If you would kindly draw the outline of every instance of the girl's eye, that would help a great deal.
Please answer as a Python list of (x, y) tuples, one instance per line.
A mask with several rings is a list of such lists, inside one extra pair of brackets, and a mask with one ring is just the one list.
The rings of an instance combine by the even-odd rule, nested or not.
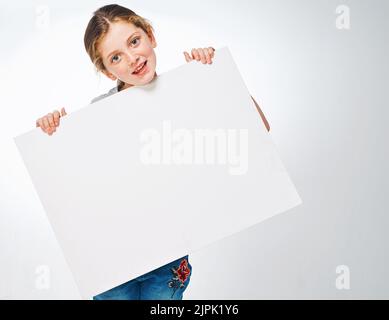
[(111, 62), (118, 62), (120, 60), (117, 60), (115, 61), (115, 58), (119, 58), (119, 56), (118, 55), (114, 55), (111, 59)]
[[(115, 63), (120, 61), (120, 56), (116, 55), (115, 55), (111, 58), (111, 62)], [(135, 38), (130, 42), (132, 46), (133, 44), (134, 46), (138, 44), (140, 39), (138, 36), (137, 38)]]
[(136, 45), (138, 43), (139, 39), (140, 38), (134, 38), (131, 42), (131, 44)]

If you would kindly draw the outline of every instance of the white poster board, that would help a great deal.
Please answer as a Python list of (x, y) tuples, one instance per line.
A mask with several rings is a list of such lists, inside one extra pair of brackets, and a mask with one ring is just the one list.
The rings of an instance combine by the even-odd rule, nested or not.
[(87, 299), (157, 268), (216, 241), (233, 234), (298, 205), (301, 201), (281, 161), (228, 49), (223, 48), (216, 51), (213, 65), (207, 65), (197, 62), (187, 63), (159, 76), (147, 86), (129, 88), (63, 117), (58, 131), (49, 137), (38, 128), (14, 138), (82, 296)]

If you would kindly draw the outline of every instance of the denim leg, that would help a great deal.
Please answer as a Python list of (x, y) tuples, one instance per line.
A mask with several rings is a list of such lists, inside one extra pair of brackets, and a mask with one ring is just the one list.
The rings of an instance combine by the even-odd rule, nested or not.
[(142, 300), (182, 300), (184, 292), (189, 284), (192, 271), (192, 267), (189, 262), (188, 255), (181, 258), (148, 273), (144, 281), (141, 281), (140, 298)]
[(134, 279), (93, 297), (93, 300), (182, 300), (184, 292), (189, 284), (192, 271), (192, 267), (189, 262), (188, 255), (183, 257), (150, 272), (144, 275)]
[(93, 297), (93, 300), (139, 300), (140, 296), (140, 282), (135, 279), (132, 280), (127, 282), (109, 290)]

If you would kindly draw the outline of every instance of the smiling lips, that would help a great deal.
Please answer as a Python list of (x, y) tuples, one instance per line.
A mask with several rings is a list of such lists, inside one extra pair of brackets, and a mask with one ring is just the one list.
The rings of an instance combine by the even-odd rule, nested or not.
[(143, 72), (147, 63), (147, 59), (146, 61), (139, 65), (139, 66), (131, 73), (136, 75), (139, 74)]

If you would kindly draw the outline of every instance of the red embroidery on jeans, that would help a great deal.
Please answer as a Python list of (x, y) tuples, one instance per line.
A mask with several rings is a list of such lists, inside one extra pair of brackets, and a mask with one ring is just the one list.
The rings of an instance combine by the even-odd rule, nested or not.
[(187, 260), (185, 259), (183, 260), (182, 260), (178, 269), (176, 270), (178, 278), (183, 284), (187, 279), (190, 273), (190, 269), (189, 269)]
[(172, 298), (177, 289), (182, 288), (184, 287), (184, 283), (188, 278), (191, 272), (188, 265), (188, 261), (185, 259), (183, 259), (180, 264), (178, 268), (174, 266), (171, 270), (173, 275), (173, 277), (168, 283), (169, 288), (174, 288), (174, 291), (172, 295)]

